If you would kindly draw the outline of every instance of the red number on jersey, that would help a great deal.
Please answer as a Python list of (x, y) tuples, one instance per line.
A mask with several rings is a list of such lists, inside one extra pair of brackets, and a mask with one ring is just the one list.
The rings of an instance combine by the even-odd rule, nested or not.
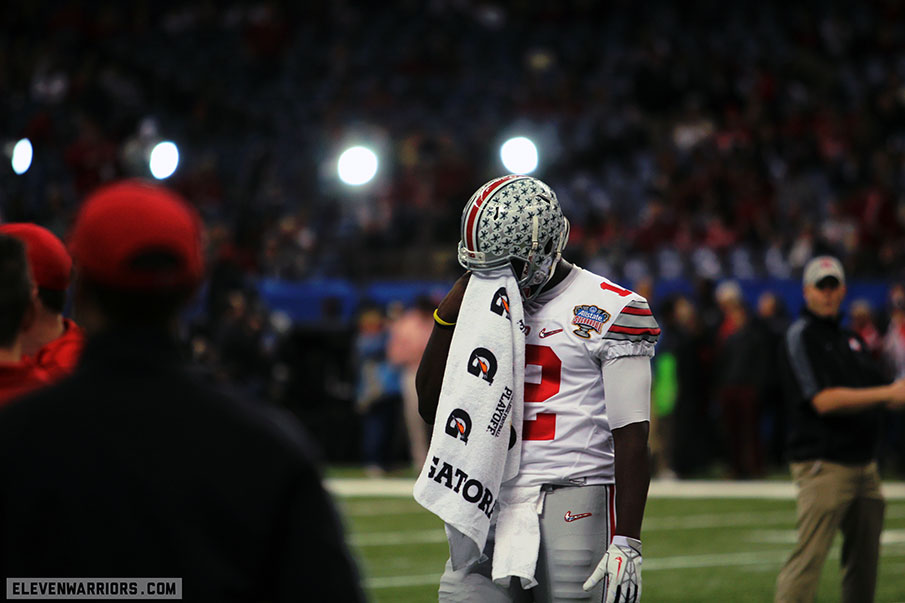
[(621, 297), (629, 296), (632, 292), (629, 290), (624, 289), (607, 282), (603, 282), (599, 285), (602, 289), (611, 291), (617, 294)]
[[(526, 365), (535, 365), (541, 367), (541, 379), (539, 383), (526, 383), (524, 391), (524, 403), (543, 403), (560, 391), (561, 381), (562, 363), (551, 347), (530, 344), (526, 344)], [(555, 413), (538, 413), (535, 420), (523, 421), (523, 440), (552, 440), (555, 436)]]

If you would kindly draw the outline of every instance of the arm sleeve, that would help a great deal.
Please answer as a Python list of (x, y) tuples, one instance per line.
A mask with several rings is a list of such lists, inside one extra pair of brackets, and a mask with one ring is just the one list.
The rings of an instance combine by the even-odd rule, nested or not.
[(627, 304), (617, 316), (613, 319), (613, 323), (596, 345), (596, 349), (591, 351), (605, 363), (615, 358), (627, 356), (641, 356), (652, 357), (660, 334), (660, 328), (650, 309), (647, 301), (643, 297), (638, 296)]
[(602, 369), (607, 416), (612, 430), (634, 423), (650, 420), (650, 405), (651, 377), (650, 358), (646, 356), (623, 356), (603, 362)]
[(785, 341), (787, 359), (792, 374), (804, 398), (810, 401), (824, 388), (819, 382), (806, 350), (804, 335), (804, 329), (807, 323), (803, 320), (799, 320), (791, 325), (787, 331)]

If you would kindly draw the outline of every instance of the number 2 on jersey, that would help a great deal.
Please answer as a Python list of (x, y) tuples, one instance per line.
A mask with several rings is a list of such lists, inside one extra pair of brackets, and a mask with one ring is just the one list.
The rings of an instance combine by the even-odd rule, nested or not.
[[(526, 366), (531, 365), (539, 366), (541, 370), (541, 379), (539, 383), (525, 383), (524, 398), (524, 403), (542, 403), (560, 392), (562, 363), (551, 347), (531, 344), (526, 344)], [(555, 413), (547, 413), (541, 412), (536, 415), (536, 420), (523, 421), (523, 440), (553, 440), (555, 436), (555, 429), (556, 417)]]

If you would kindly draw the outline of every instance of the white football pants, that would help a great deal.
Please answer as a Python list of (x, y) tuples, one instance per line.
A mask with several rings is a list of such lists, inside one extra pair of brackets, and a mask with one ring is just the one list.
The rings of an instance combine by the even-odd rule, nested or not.
[(541, 541), (536, 572), (537, 586), (528, 590), (523, 590), (517, 577), (512, 579), (508, 588), (497, 585), (491, 581), (491, 565), (494, 543), (494, 526), (492, 525), (484, 551), (487, 560), (454, 572), (449, 561), (440, 582), (438, 601), (454, 603), (553, 603), (563, 601), (601, 601), (603, 594), (603, 580), (589, 592), (583, 591), (582, 586), (604, 555), (612, 539), (615, 526), (614, 485), (559, 487), (546, 491), (540, 522)]

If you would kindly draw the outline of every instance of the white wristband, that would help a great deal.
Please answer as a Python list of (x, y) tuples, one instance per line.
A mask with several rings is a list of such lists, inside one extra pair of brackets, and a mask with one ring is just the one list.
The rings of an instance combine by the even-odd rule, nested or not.
[(640, 555), (642, 550), (642, 545), (640, 540), (620, 535), (615, 535), (612, 540), (612, 544), (627, 547), (637, 551)]

